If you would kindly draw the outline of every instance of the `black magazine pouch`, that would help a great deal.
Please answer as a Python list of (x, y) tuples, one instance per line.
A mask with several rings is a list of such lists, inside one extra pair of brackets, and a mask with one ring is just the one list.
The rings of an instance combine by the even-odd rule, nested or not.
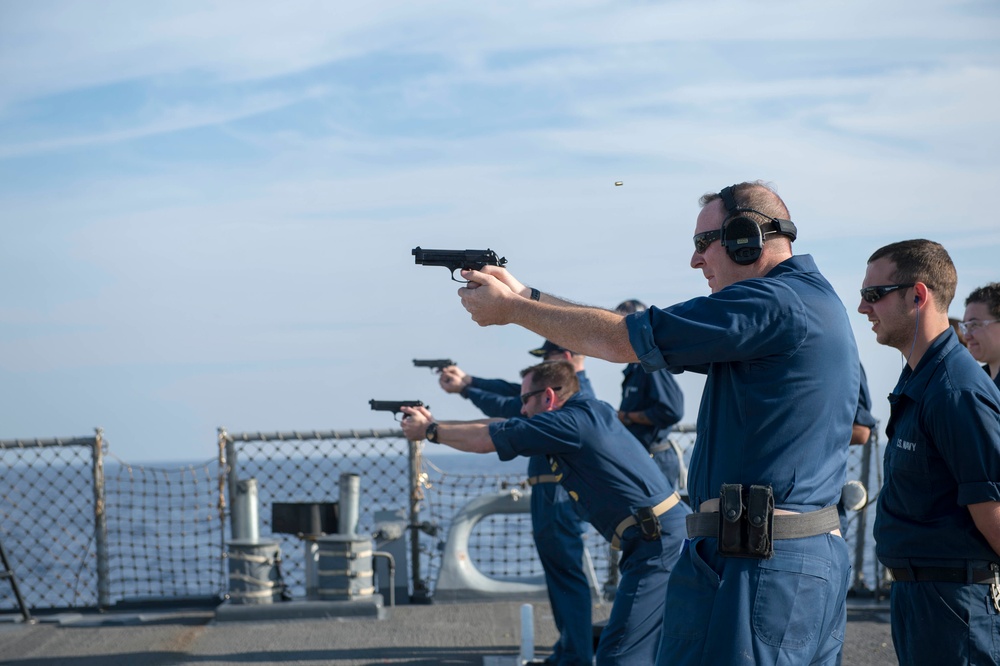
[(636, 512), (635, 517), (640, 528), (642, 538), (647, 541), (658, 540), (661, 536), (661, 527), (659, 519), (654, 512), (652, 507), (643, 507)]
[(773, 554), (773, 527), (774, 505), (773, 492), (771, 486), (752, 485), (749, 490), (746, 513), (747, 519), (747, 547), (750, 556), (768, 560)]
[(720, 493), (718, 550), (723, 556), (767, 559), (773, 555), (773, 541), (772, 537), (774, 506), (772, 489), (768, 486), (753, 485), (746, 489), (740, 484), (722, 484)]
[(742, 556), (744, 552), (745, 535), (744, 508), (742, 497), (743, 484), (722, 484), (720, 493), (718, 550), (720, 554), (732, 556)]

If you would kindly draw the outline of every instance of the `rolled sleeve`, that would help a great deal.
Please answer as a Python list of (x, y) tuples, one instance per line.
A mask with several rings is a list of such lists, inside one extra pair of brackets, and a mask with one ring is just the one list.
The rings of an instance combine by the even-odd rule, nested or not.
[(985, 502), (1000, 501), (1000, 482), (986, 481), (982, 482), (966, 483), (959, 484), (957, 495), (957, 503), (961, 506), (966, 506)]
[(656, 345), (650, 319), (647, 312), (641, 312), (627, 316), (626, 321), (630, 342), (640, 363), (647, 372), (653, 372), (663, 368), (667, 365), (662, 353)]
[(508, 461), (518, 457), (518, 453), (514, 448), (513, 428), (510, 421), (503, 421), (489, 424), (489, 432), (499, 458), (503, 461)]

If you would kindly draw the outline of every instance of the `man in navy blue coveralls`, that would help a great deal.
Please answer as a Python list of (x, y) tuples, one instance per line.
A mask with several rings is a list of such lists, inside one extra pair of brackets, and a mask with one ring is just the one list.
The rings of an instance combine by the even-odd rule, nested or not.
[[(682, 419), (684, 407), (683, 394), (677, 382), (666, 369), (647, 373), (639, 363), (629, 363), (623, 371), (622, 400), (618, 414), (620, 419), (626, 427), (644, 446), (673, 487), (678, 488), (684, 487), (680, 475), (680, 462), (677, 452), (667, 438), (672, 427)], [(629, 299), (616, 306), (617, 313), (625, 315), (646, 310), (646, 305), (635, 299)]]
[(879, 343), (899, 350), (907, 361), (889, 398), (891, 412), (886, 431), (888, 442), (884, 459), (884, 482), (879, 494), (874, 532), (878, 557), (894, 577), (890, 597), (892, 633), (896, 653), (901, 665), (1000, 664), (1000, 391), (960, 343), (947, 317), (957, 283), (957, 272), (943, 246), (923, 239), (890, 244), (876, 251), (869, 260), (857, 311), (867, 316)]
[[(846, 597), (850, 568), (847, 547), (841, 537), (835, 508), (846, 477), (846, 462), (860, 380), (858, 354), (845, 308), (810, 256), (792, 256), (791, 244), (795, 231), (783, 202), (768, 186), (747, 182), (702, 197), (691, 266), (704, 272), (712, 295), (623, 317), (612, 311), (579, 306), (526, 286), (497, 266), (461, 273), (474, 283), (459, 290), (463, 305), (480, 325), (518, 324), (587, 355), (615, 362), (641, 362), (645, 368), (703, 372), (707, 377), (697, 421), (697, 438), (688, 475), (689, 496), (700, 513), (689, 516), (689, 537), (670, 579), (659, 664), (834, 664), (839, 659), (846, 622)], [(773, 553), (768, 557), (740, 557), (720, 552), (719, 530), (726, 522), (746, 520), (749, 511), (717, 512), (722, 484), (769, 486), (773, 494)], [(767, 539), (751, 544), (767, 550)]]
[[(587, 524), (578, 514), (565, 490), (555, 481), (545, 455), (529, 457), (528, 481), (532, 488), (531, 501), (532, 533), (546, 581), (548, 596), (559, 638), (544, 663), (560, 666), (591, 665), (593, 658), (592, 594), (590, 584), (584, 569), (584, 548), (583, 537)], [(521, 414), (520, 385), (499, 379), (486, 379), (470, 376), (456, 366), (442, 368), (439, 383), (446, 392), (462, 394), (488, 417), (510, 418)], [(579, 381), (581, 397), (596, 398), (584, 368), (584, 358), (545, 340), (542, 347), (528, 352), (547, 361), (564, 360), (573, 363)]]
[[(426, 408), (402, 408), (406, 415), (401, 424), (407, 437), (441, 443), (463, 451), (482, 453), (496, 451), (501, 460), (510, 460), (517, 456), (545, 456), (558, 481), (592, 524), (610, 543), (621, 548), (621, 580), (609, 620), (601, 635), (596, 657), (598, 665), (647, 666), (655, 661), (664, 610), (664, 598), (670, 571), (680, 553), (685, 517), (690, 511), (672, 490), (641, 445), (622, 427), (612, 406), (581, 394), (573, 366), (566, 361), (546, 362), (524, 370), (520, 396), (523, 417), (487, 422), (436, 422)], [(646, 509), (649, 520), (637, 522), (635, 516), (643, 516)]]

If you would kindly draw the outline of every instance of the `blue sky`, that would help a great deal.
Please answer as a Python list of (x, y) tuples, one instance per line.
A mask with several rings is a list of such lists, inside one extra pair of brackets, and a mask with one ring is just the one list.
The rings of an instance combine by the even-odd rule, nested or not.
[[(129, 462), (208, 459), (215, 455), (216, 427), (237, 431), (392, 428), (388, 415), (368, 411), (367, 399), (424, 399), (440, 418), (473, 418), (478, 413), (458, 397), (443, 395), (429, 371), (411, 367), (412, 358), (451, 357), (473, 374), (514, 378), (539, 338), (516, 327), (480, 329), (461, 308), (445, 269), (413, 266), (410, 248), (493, 248), (521, 280), (573, 300), (610, 307), (629, 297), (664, 306), (708, 291), (700, 272), (688, 268), (698, 195), (741, 180), (766, 179), (782, 194), (801, 232), (794, 251), (813, 255), (851, 312), (879, 419), (888, 418), (885, 398), (901, 368), (899, 353), (879, 346), (855, 306), (866, 259), (880, 245), (905, 238), (930, 237), (948, 247), (961, 275), (952, 315), (962, 316), (964, 295), (997, 275), (1000, 228), (990, 210), (999, 179), (1000, 6), (993, 2), (520, 2), (91, 2), (0, 0), (0, 275), (7, 287), (0, 311), (0, 439), (87, 435), (102, 426), (113, 453)], [(621, 367), (593, 359), (587, 363), (599, 396), (617, 405)], [(686, 423), (694, 423), (702, 381), (685, 375)]]

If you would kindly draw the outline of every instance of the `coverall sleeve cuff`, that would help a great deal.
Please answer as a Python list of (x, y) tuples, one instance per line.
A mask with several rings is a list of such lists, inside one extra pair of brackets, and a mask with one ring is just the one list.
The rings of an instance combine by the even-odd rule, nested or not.
[(666, 364), (662, 354), (656, 345), (648, 312), (643, 312), (630, 315), (626, 318), (626, 322), (630, 342), (640, 363), (646, 371), (651, 372), (664, 368)]
[(960, 484), (958, 488), (957, 499), (957, 503), (962, 506), (985, 502), (1000, 501), (1000, 482), (983, 481), (985, 482), (968, 483)]
[(489, 433), (492, 440), (498, 456), (503, 461), (507, 461), (512, 460), (518, 456), (511, 446), (512, 438), (510, 437), (511, 431), (509, 421), (501, 421), (489, 424)]

